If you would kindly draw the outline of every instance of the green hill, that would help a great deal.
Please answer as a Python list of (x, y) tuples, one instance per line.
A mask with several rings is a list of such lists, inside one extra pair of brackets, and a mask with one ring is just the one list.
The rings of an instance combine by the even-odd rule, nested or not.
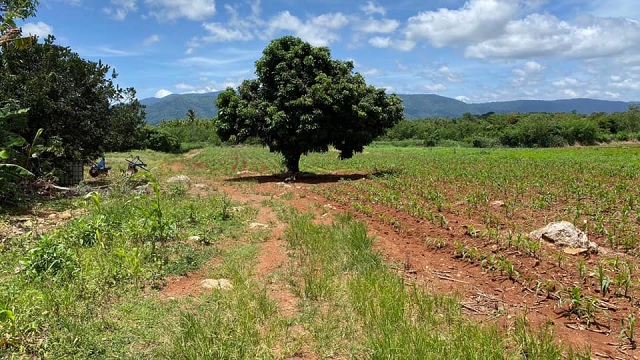
[[(399, 94), (403, 101), (405, 109), (404, 113), (407, 119), (419, 119), (443, 117), (448, 118), (461, 117), (464, 113), (483, 114), (491, 112), (501, 113), (560, 112), (570, 112), (575, 111), (582, 114), (601, 112), (609, 113), (626, 111), (631, 103), (627, 102), (589, 99), (573, 99), (546, 101), (538, 100), (524, 100), (470, 104), (450, 98), (432, 94)], [(217, 113), (215, 102), (220, 92), (198, 94), (174, 94), (161, 98), (149, 98), (141, 100), (142, 104), (146, 105), (147, 123), (156, 124), (163, 120), (184, 119), (188, 110), (193, 110), (198, 118), (214, 118)]]

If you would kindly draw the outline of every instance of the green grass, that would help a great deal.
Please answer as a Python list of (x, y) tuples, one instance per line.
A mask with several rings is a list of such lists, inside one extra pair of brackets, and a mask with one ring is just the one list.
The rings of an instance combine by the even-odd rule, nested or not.
[[(107, 184), (111, 186), (86, 198), (43, 204), (37, 210), (87, 209), (83, 215), (45, 231), (26, 232), (0, 241), (0, 358), (45, 358), (198, 359), (202, 358), (275, 359), (311, 356), (320, 358), (395, 359), (411, 358), (504, 359), (534, 358), (539, 359), (578, 358), (582, 355), (557, 344), (551, 327), (531, 329), (525, 316), (515, 319), (512, 327), (500, 327), (490, 322), (479, 323), (463, 316), (459, 298), (434, 294), (399, 276), (372, 248), (374, 242), (365, 225), (348, 216), (338, 216), (332, 225), (316, 225), (312, 215), (299, 213), (285, 204), (295, 197), (290, 193), (259, 204), (237, 204), (214, 188), (207, 194), (194, 195), (193, 184), (169, 185), (164, 180), (180, 173), (202, 180), (257, 176), (249, 181), (226, 182), (245, 189), (259, 182), (259, 176), (282, 173), (281, 157), (259, 147), (208, 147), (191, 157), (144, 152), (134, 153), (148, 163), (152, 178), (120, 175), (129, 154), (107, 154), (107, 163), (115, 168), (107, 179), (94, 179), (96, 185)], [(587, 220), (588, 230), (600, 241), (616, 242), (616, 246), (634, 256), (637, 246), (632, 237), (638, 232), (640, 149), (579, 148), (561, 149), (521, 149), (403, 148), (375, 145), (347, 161), (338, 161), (336, 152), (304, 156), (300, 170), (320, 174), (367, 174), (369, 179), (321, 184), (313, 190), (343, 204), (359, 204), (354, 210), (376, 216), (369, 203), (388, 206), (444, 228), (460, 202), (468, 207), (463, 215), (495, 226), (495, 217), (522, 216), (529, 225), (544, 222), (538, 213), (544, 211), (552, 217)], [(269, 231), (249, 232), (247, 226), (257, 215), (259, 206), (269, 206), (287, 226), (284, 235), (289, 256), (287, 265), (265, 281), (256, 277), (255, 267), (262, 242), (269, 237)], [(231, 279), (234, 289), (167, 299), (158, 294), (169, 276), (183, 275), (206, 266), (206, 277)], [(296, 298), (293, 313), (283, 314), (268, 293), (275, 288)], [(497, 214), (486, 204), (495, 199), (505, 200), (508, 212)], [(515, 235), (525, 231), (521, 222), (509, 226)], [(379, 219), (401, 227), (395, 218)], [(9, 215), (3, 215), (2, 224), (12, 224)], [(171, 167), (178, 162), (185, 168)]]
[[(537, 359), (558, 359), (565, 349), (555, 342), (551, 330), (547, 328), (538, 331), (526, 327), (522, 318), (514, 330), (500, 328), (491, 324), (479, 324), (464, 318), (459, 301), (456, 297), (432, 294), (404, 280), (394, 271), (382, 262), (382, 258), (371, 249), (373, 239), (368, 236), (364, 225), (348, 217), (341, 217), (332, 225), (315, 225), (310, 215), (298, 214), (291, 221), (285, 236), (292, 249), (292, 260), (298, 272), (291, 273), (291, 285), (299, 296), (307, 301), (306, 307), (316, 310), (302, 320), (312, 335), (317, 354), (329, 356), (380, 359), (441, 359), (444, 354), (451, 359), (514, 359), (532, 356)], [(331, 336), (325, 329), (332, 324), (341, 330)], [(570, 351), (565, 354), (569, 359), (579, 356)]]

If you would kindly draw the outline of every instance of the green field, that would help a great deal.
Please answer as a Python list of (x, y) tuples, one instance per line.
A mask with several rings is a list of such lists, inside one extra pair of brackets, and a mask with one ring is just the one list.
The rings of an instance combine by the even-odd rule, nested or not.
[[(0, 215), (0, 358), (150, 358), (192, 359), (211, 358), (250, 359), (322, 358), (423, 359), (456, 358), (460, 359), (581, 358), (604, 349), (634, 354), (640, 219), (640, 148), (488, 149), (371, 146), (350, 160), (340, 161), (336, 152), (303, 156), (295, 181), (286, 184), (280, 157), (261, 147), (211, 147), (179, 156), (147, 152), (139, 153), (149, 164), (149, 175), (129, 178), (120, 172), (127, 154), (107, 154), (107, 161), (115, 168), (108, 177), (89, 181), (80, 188), (87, 195), (42, 202), (25, 213)], [(424, 252), (441, 256), (454, 268), (475, 269), (496, 286), (521, 289), (541, 304), (552, 304), (560, 318), (553, 318), (554, 324), (530, 320), (527, 312), (477, 317), (464, 312), (464, 293), (433, 293), (418, 280), (397, 272), (397, 264), (375, 245), (384, 241), (368, 234), (368, 226), (375, 225), (422, 246)], [(587, 232), (590, 239), (606, 250), (591, 256), (568, 256), (558, 249), (528, 240), (528, 232), (555, 220), (568, 220)], [(172, 283), (190, 278), (229, 279), (232, 290), (200, 291), (177, 295), (167, 294)], [(561, 333), (565, 322), (581, 327), (580, 336), (588, 338), (596, 328), (605, 340), (588, 346), (569, 341)], [(266, 246), (280, 241), (284, 261), (265, 273), (261, 264)], [(329, 202), (333, 205), (332, 222), (320, 221), (317, 211)], [(174, 175), (189, 175), (191, 183), (166, 183)], [(251, 226), (266, 214), (271, 216), (258, 230)], [(309, 202), (308, 212), (294, 207), (293, 203)]]

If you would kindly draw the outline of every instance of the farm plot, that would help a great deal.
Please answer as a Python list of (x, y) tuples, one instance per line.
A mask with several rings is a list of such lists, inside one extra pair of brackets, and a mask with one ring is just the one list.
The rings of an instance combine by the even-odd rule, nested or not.
[[(487, 309), (481, 301), (466, 303), (470, 315), (495, 318), (515, 312), (525, 313), (540, 324), (551, 323), (556, 324), (556, 334), (572, 345), (591, 347), (596, 350), (609, 347), (628, 352), (635, 349), (635, 316), (640, 288), (638, 262), (640, 251), (640, 149), (592, 148), (548, 149), (503, 149), (487, 150), (452, 148), (400, 148), (375, 146), (347, 161), (337, 161), (337, 154), (312, 154), (302, 158), (300, 170), (310, 172), (298, 175), (293, 184), (297, 190), (365, 220), (378, 238), (377, 247), (408, 276), (418, 280), (430, 277), (444, 284), (432, 287), (452, 292), (467, 292), (467, 296), (499, 298), (495, 309)], [(272, 176), (283, 170), (278, 156), (260, 148), (247, 148), (209, 149), (192, 160), (206, 162), (216, 158), (224, 159), (214, 166), (226, 166), (225, 174), (235, 180), (243, 179), (260, 183), (282, 182), (285, 176)], [(589, 239), (599, 246), (599, 253), (574, 253), (528, 236), (530, 232), (554, 221), (568, 221), (586, 233)]]

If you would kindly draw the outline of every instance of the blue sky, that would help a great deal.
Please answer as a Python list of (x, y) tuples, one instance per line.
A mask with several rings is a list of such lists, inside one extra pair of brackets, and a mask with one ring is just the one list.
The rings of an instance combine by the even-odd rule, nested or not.
[(352, 61), (368, 83), (395, 93), (430, 93), (455, 98), (469, 103), (523, 99), (560, 99), (582, 97), (610, 100), (640, 101), (640, 0), (379, 0), (375, 1), (331, 0), (56, 0), (41, 0), (36, 17), (27, 19), (22, 25), (23, 33), (45, 36), (55, 34), (57, 44), (68, 46), (82, 57), (94, 61), (100, 60), (116, 69), (120, 86), (136, 88), (140, 99), (174, 93), (210, 92), (237, 86), (245, 79), (254, 78), (254, 63), (270, 40), (285, 35), (295, 35), (315, 45), (330, 47), (333, 58)]

